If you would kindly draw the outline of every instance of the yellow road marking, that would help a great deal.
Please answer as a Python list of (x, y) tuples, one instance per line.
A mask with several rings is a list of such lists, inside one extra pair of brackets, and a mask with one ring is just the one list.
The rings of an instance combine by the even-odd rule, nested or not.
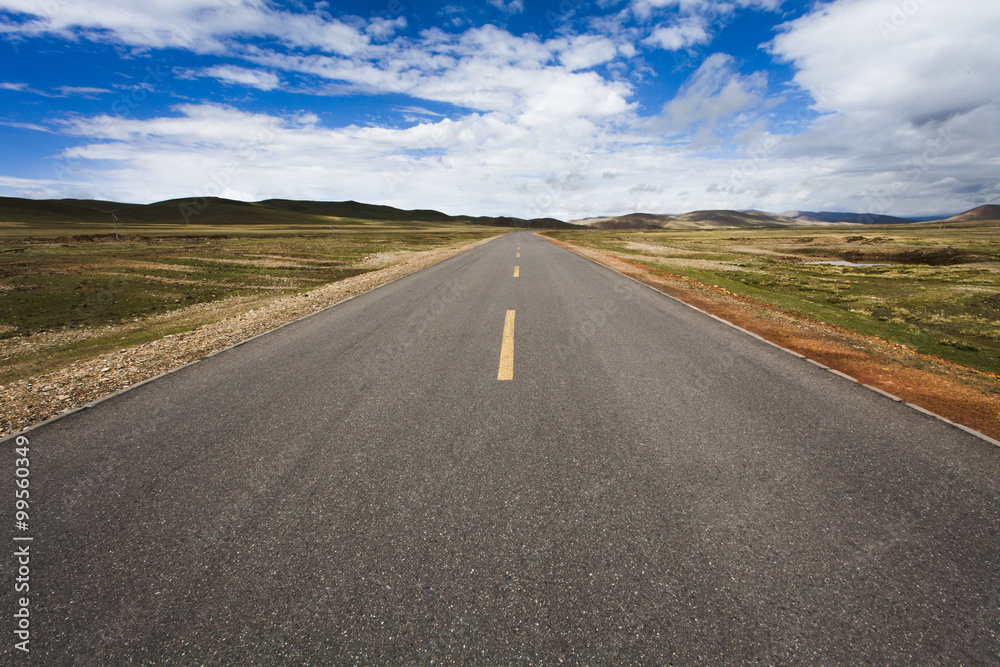
[(515, 266), (514, 271), (513, 277), (519, 277), (519, 266)]
[(513, 380), (513, 356), (514, 334), (515, 310), (507, 310), (505, 320), (497, 380)]
[(518, 251), (517, 255), (518, 259), (520, 257), (520, 253)]

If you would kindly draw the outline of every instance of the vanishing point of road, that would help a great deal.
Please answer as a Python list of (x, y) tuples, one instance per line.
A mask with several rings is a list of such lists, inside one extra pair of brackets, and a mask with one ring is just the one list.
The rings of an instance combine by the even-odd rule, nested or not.
[[(997, 664), (1000, 660), (1000, 449), (734, 329), (530, 233), (513, 233), (28, 433), (31, 471), (31, 664), (195, 664)], [(12, 631), (17, 542), (8, 542), (2, 655), (7, 665), (22, 657)], [(11, 535), (14, 531), (15, 443), (4, 442), (0, 494)]]

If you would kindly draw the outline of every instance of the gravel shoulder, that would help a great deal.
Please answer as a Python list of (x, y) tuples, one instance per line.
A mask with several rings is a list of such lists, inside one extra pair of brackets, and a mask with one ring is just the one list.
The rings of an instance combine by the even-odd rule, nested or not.
[[(477, 242), (420, 252), (384, 253), (366, 258), (358, 268), (385, 267), (322, 286), (308, 292), (262, 302), (258, 299), (231, 299), (189, 307), (201, 310), (212, 309), (222, 318), (187, 332), (165, 336), (157, 340), (105, 354), (89, 360), (0, 387), (0, 438), (64, 413), (80, 408), (96, 400), (326, 308), (490, 241), (494, 236)], [(86, 331), (56, 332), (4, 341), (4, 347), (23, 349), (27, 346), (39, 351), (65, 341), (64, 336), (89, 337)], [(92, 335), (107, 335), (106, 327)]]

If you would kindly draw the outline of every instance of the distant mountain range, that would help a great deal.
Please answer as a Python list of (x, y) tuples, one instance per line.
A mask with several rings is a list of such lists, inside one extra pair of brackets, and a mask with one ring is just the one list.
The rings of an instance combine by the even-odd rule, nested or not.
[(815, 226), (826, 226), (831, 222), (813, 220), (807, 217), (794, 218), (757, 211), (704, 210), (677, 215), (638, 213), (606, 218), (595, 218), (573, 221), (577, 224), (599, 229), (622, 230), (665, 229), (674, 230), (724, 228), (769, 228)]
[(482, 225), (510, 228), (545, 229), (577, 229), (581, 226), (608, 230), (746, 228), (772, 228), (853, 224), (975, 224), (979, 221), (1000, 220), (1000, 205), (986, 205), (931, 223), (893, 216), (844, 212), (787, 211), (778, 215), (759, 211), (704, 210), (675, 215), (667, 214), (638, 213), (565, 222), (554, 218), (534, 218), (453, 216), (432, 209), (407, 210), (352, 201), (334, 202), (271, 199), (258, 202), (245, 202), (219, 198), (183, 198), (142, 205), (107, 201), (70, 199), (40, 200), (0, 197), (0, 223), (77, 223), (106, 224), (112, 211), (122, 223), (171, 224), (194, 222), (200, 225), (262, 224), (295, 226), (325, 224), (338, 220), (355, 221), (413, 222)]
[(951, 223), (993, 220), (1000, 220), (1000, 205), (984, 205), (955, 216), (938, 220), (931, 218), (910, 219), (884, 215), (840, 212), (787, 211), (778, 215), (759, 211), (712, 210), (696, 211), (679, 215), (640, 213), (634, 213), (620, 216), (592, 218), (572, 221), (575, 224), (598, 229), (621, 230), (663, 229), (671, 230), (721, 228), (775, 228), (790, 227), (869, 224), (874, 225), (913, 224), (930, 220), (946, 224)]

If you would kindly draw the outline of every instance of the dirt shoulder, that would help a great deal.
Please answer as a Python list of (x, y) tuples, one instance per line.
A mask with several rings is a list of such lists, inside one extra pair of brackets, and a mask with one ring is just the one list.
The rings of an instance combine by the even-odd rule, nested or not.
[[(261, 303), (236, 300), (222, 305), (208, 306), (222, 309), (223, 318), (184, 333), (168, 335), (153, 341), (102, 355), (90, 360), (0, 387), (0, 437), (16, 432), (62, 413), (76, 409), (104, 396), (121, 390), (348, 299), (497, 238), (491, 237), (473, 243), (382, 258), (390, 266), (321, 286), (314, 290)], [(35, 343), (43, 347), (52, 341), (43, 336)]]
[(995, 375), (978, 371), (932, 356), (917, 353), (906, 347), (784, 311), (726, 290), (652, 268), (611, 252), (600, 251), (545, 237), (550, 241), (763, 337), (768, 340), (848, 375), (867, 385), (871, 385), (996, 439), (1000, 439), (1000, 379)]

